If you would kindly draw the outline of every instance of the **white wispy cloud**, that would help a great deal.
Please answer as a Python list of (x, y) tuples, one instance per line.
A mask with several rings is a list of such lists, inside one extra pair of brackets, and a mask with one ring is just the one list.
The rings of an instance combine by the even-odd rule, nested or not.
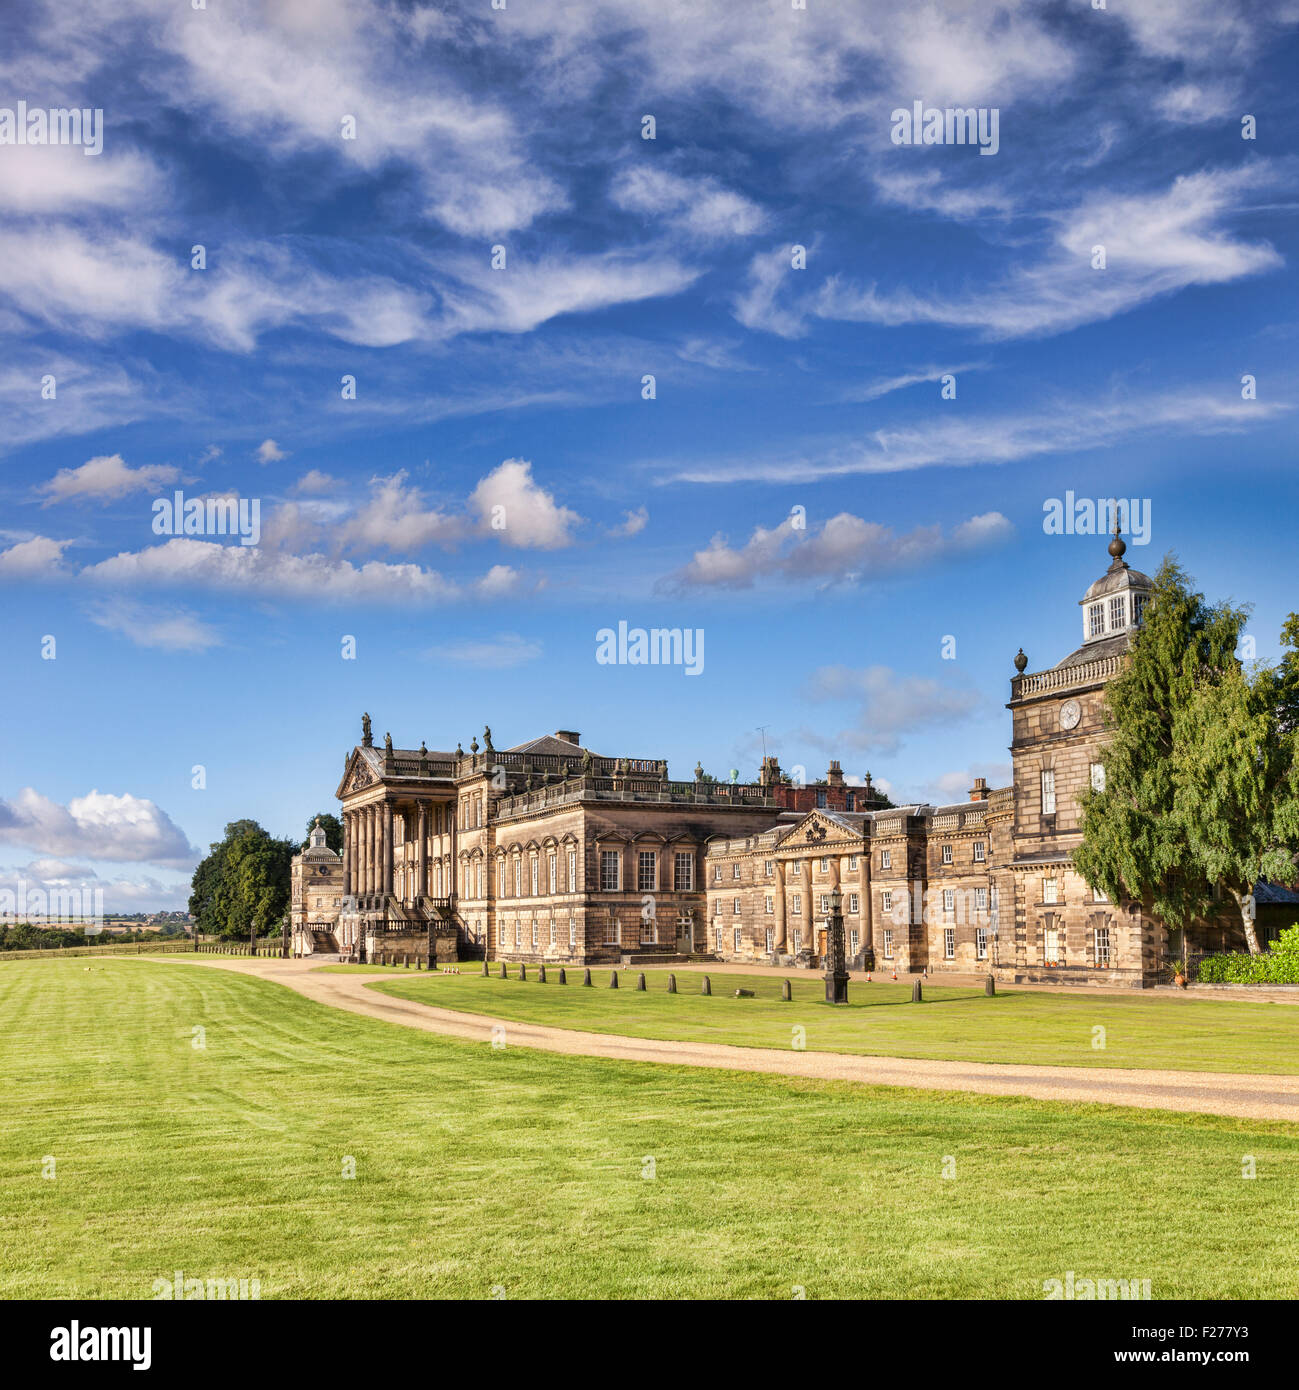
[[(1044, 254), (991, 285), (944, 294), (855, 284), (838, 275), (826, 279), (802, 310), (824, 318), (898, 326), (906, 324), (936, 324), (973, 330), (989, 338), (1014, 338), (1058, 333), (1124, 313), (1157, 297), (1195, 286), (1227, 283), (1280, 267), (1283, 258), (1268, 242), (1245, 240), (1229, 229), (1229, 221), (1247, 195), (1276, 180), (1278, 170), (1262, 162), (1182, 176), (1162, 191), (1130, 193), (1097, 192), (1053, 217), (1053, 240)], [(1094, 265), (1096, 247), (1104, 248), (1104, 268)], [(772, 305), (769, 316), (800, 312)]]
[(664, 481), (716, 484), (744, 481), (809, 482), (835, 477), (908, 471), (933, 466), (961, 467), (1004, 464), (1067, 451), (1101, 448), (1154, 432), (1207, 435), (1244, 431), (1291, 411), (1286, 401), (1246, 401), (1217, 383), (1202, 388), (1155, 395), (1118, 395), (1106, 399), (1061, 397), (1030, 412), (980, 416), (932, 415), (919, 423), (878, 429), (866, 437), (830, 439), (814, 452), (725, 458), (659, 467)]
[(973, 716), (986, 702), (985, 697), (975, 690), (944, 683), (930, 677), (900, 673), (881, 664), (859, 669), (835, 665), (820, 667), (811, 674), (803, 690), (804, 698), (815, 703), (850, 702), (857, 706), (856, 721), (827, 739), (828, 746), (854, 750), (896, 751), (905, 736), (934, 726), (947, 726)]
[(118, 600), (93, 606), (88, 614), (96, 625), (124, 636), (139, 647), (184, 652), (202, 652), (222, 644), (222, 639), (214, 628), (191, 612), (171, 606), (164, 608), (150, 608), (139, 604)]
[(504, 632), (492, 638), (468, 639), (431, 648), (425, 653), (427, 657), (457, 665), (489, 670), (508, 669), (536, 660), (544, 653), (540, 643), (527, 639), (516, 633)]

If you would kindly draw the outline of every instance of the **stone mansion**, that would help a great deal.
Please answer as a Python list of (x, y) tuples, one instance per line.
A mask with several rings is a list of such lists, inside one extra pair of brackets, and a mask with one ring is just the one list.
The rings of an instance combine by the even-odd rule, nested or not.
[[(1082, 643), (1055, 665), (1031, 673), (1021, 648), (1010, 683), (1012, 785), (992, 789), (979, 779), (960, 804), (892, 806), (870, 786), (848, 786), (837, 761), (820, 783), (795, 785), (766, 757), (755, 783), (717, 783), (696, 766), (693, 781), (672, 781), (662, 759), (596, 755), (569, 729), (497, 750), (489, 727), (466, 751), (376, 747), (365, 715), (362, 742), (347, 755), (339, 788), (345, 839), (341, 857), (323, 848), (323, 831), (294, 863), (293, 950), (335, 949), (364, 960), (383, 953), (520, 962), (627, 963), (695, 957), (815, 967), (822, 961), (831, 890), (841, 891), (849, 966), (892, 972), (990, 972), (1006, 982), (1049, 979), (1140, 987), (1154, 979), (1168, 954), (1167, 932), (1135, 903), (1108, 901), (1073, 872), (1071, 850), (1080, 842), (1080, 793), (1104, 776), (1099, 757), (1105, 684), (1119, 670), (1153, 585), (1123, 560), (1126, 547), (1116, 532), (1109, 567), (1081, 598)], [(1215, 921), (1195, 930), (1193, 944), (1205, 950), (1239, 946), (1238, 932)]]

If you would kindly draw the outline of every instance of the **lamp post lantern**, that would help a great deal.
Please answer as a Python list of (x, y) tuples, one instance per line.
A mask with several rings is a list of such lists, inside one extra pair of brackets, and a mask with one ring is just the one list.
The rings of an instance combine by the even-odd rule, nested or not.
[(826, 1002), (835, 1004), (848, 1002), (848, 974), (846, 966), (844, 927), (842, 911), (844, 895), (836, 885), (828, 894), (830, 913), (827, 923), (827, 940), (825, 962), (825, 976)]

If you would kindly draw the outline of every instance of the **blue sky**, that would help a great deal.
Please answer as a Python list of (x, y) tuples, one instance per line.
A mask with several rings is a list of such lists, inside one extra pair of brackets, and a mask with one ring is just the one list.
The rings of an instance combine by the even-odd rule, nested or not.
[[(1148, 501), (1152, 531), (1127, 557), (1150, 572), (1173, 549), (1209, 594), (1250, 602), (1263, 658), (1293, 600), (1297, 4), (1192, 0), (916, 5), (661, 0), (439, 5), (323, 0), (185, 7), (168, 0), (106, 0), (70, 10), (53, 2), (0, 18), (0, 108), (100, 108), (104, 148), (0, 143), (0, 578), (7, 693), (0, 786), (0, 884), (102, 886), (108, 911), (183, 906), (196, 855), (238, 816), (294, 836), (331, 798), (363, 709), (401, 746), (454, 747), (491, 725), (498, 747), (568, 727), (594, 748), (753, 777), (763, 746), (816, 777), (832, 756), (908, 798), (959, 798), (972, 777), (1007, 778), (1007, 680), (1021, 644), (1038, 670), (1078, 645), (1078, 597), (1107, 561), (1104, 537), (1044, 535), (1043, 503), (1066, 493)], [(619, 624), (702, 628), (704, 671), (596, 664), (596, 631)], [(258, 503), (260, 540), (155, 534), (154, 502), (175, 493)], [(913, 104), (998, 112), (999, 148), (893, 143), (891, 112)]]

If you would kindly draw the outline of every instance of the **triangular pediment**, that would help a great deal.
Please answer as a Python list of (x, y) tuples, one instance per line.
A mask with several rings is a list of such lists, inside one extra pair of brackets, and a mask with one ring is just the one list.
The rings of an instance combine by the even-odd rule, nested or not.
[(828, 850), (853, 850), (861, 847), (864, 837), (860, 830), (842, 822), (832, 813), (817, 809), (809, 812), (782, 838), (778, 847), (781, 851), (796, 850), (806, 850), (814, 852), (823, 847)]
[(344, 773), (335, 794), (339, 800), (376, 784), (381, 780), (364, 755), (360, 747), (354, 748), (347, 762)]

